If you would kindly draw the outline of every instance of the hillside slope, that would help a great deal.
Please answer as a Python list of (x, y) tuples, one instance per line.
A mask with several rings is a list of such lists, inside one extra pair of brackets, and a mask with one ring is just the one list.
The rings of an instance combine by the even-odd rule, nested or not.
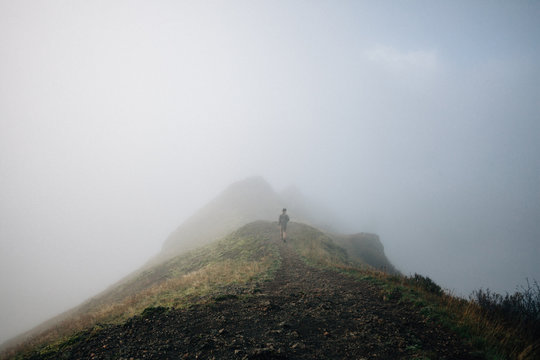
[[(279, 258), (276, 247), (268, 240), (278, 233), (277, 225), (273, 222), (257, 221), (240, 228), (217, 242), (186, 252), (155, 265), (138, 271), (77, 307), (54, 318), (5, 344), (4, 348), (20, 343), (34, 344), (49, 342), (96, 325), (100, 323), (118, 323), (140, 313), (147, 307), (154, 306), (182, 307), (200, 300), (201, 296), (219, 292), (219, 288), (226, 288), (232, 284), (256, 282), (269, 276), (278, 264)], [(333, 236), (305, 224), (291, 223), (289, 231), (292, 237), (292, 244), (304, 258), (316, 259), (320, 262), (344, 265), (356, 260), (363, 254), (360, 248), (350, 256), (345, 249), (335, 245)], [(379, 263), (363, 263), (378, 269)], [(386, 259), (383, 253), (378, 256)], [(371, 254), (369, 247), (366, 254)]]
[(336, 222), (332, 215), (320, 207), (314, 206), (312, 202), (304, 197), (298, 189), (291, 187), (280, 193), (275, 192), (272, 188), (263, 178), (253, 177), (232, 184), (214, 199), (196, 212), (179, 226), (166, 240), (161, 252), (151, 264), (154, 264), (175, 256), (183, 252), (212, 242), (226, 235), (244, 225), (257, 220), (276, 221), (283, 207), (289, 207), (291, 219), (297, 222), (307, 223), (322, 229), (329, 229), (329, 225)]
[(255, 222), (243, 227), (214, 243), (180, 255), (153, 267), (138, 272), (75, 308), (50, 320), (29, 332), (18, 337), (3, 346), (2, 351), (22, 343), (25, 348), (40, 344), (53, 342), (79, 331), (101, 324), (121, 323), (130, 317), (141, 313), (145, 308), (155, 306), (184, 307), (195, 302), (199, 302), (206, 296), (219, 294), (222, 289), (249, 283), (251, 287), (270, 276), (279, 264), (279, 257), (276, 246), (265, 239), (269, 239), (275, 228), (266, 222)]
[[(408, 303), (386, 298), (379, 287), (368, 281), (353, 278), (321, 267), (330, 265), (348, 267), (349, 261), (346, 252), (320, 231), (301, 224), (291, 224), (289, 242), (280, 242), (274, 223), (258, 222), (239, 229), (235, 239), (251, 238), (253, 249), (278, 249), (280, 268), (263, 282), (235, 282), (233, 286), (221, 287), (219, 291), (208, 293), (186, 308), (149, 307), (141, 314), (117, 325), (95, 327), (53, 347), (28, 355), (28, 359), (85, 358), (133, 358), (166, 359), (188, 358), (251, 359), (325, 359), (348, 358), (406, 359), (417, 358), (472, 359), (471, 350), (452, 333), (437, 324), (427, 321), (418, 308)], [(260, 250), (243, 252), (247, 260)], [(226, 258), (232, 254), (226, 251), (219, 256)]]
[(376, 269), (382, 270), (392, 274), (399, 273), (388, 259), (385, 254), (383, 245), (377, 234), (363, 233), (357, 233), (359, 234), (346, 235), (332, 234), (331, 236), (335, 243), (345, 249), (351, 258), (355, 259), (360, 262), (371, 266)]

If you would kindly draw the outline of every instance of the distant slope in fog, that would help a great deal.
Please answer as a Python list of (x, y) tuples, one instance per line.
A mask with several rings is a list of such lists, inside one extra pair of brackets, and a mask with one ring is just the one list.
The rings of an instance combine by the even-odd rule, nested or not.
[(230, 233), (239, 227), (256, 220), (276, 221), (283, 207), (288, 208), (291, 221), (307, 223), (325, 230), (331, 229), (329, 225), (335, 222), (330, 214), (323, 209), (318, 208), (295, 187), (290, 187), (280, 194), (274, 191), (270, 185), (261, 177), (253, 177), (232, 184), (214, 199), (179, 226), (167, 239), (164, 244), (161, 252), (156, 260), (160, 261), (174, 256), (183, 252), (214, 241)]
[(398, 273), (393, 264), (389, 261), (384, 252), (384, 247), (377, 234), (359, 233), (358, 234), (346, 235), (330, 235), (336, 244), (345, 249), (350, 257), (361, 262), (369, 265), (379, 270), (383, 270), (389, 273)]

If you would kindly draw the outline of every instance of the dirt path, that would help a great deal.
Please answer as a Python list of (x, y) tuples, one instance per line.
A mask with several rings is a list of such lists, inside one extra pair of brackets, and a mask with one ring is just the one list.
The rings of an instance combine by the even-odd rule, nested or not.
[(282, 264), (273, 281), (265, 284), (255, 292), (249, 293), (249, 289), (231, 289), (231, 294), (217, 299), (209, 305), (197, 305), (185, 310), (156, 311), (143, 317), (135, 317), (124, 325), (111, 327), (85, 339), (68, 353), (63, 354), (66, 358), (105, 359), (196, 359), (412, 359), (416, 358), (445, 359), (473, 359), (467, 348), (458, 341), (454, 335), (425, 321), (411, 306), (382, 301), (377, 288), (369, 283), (354, 280), (336, 273), (312, 268), (304, 264), (290, 247), (279, 242)]

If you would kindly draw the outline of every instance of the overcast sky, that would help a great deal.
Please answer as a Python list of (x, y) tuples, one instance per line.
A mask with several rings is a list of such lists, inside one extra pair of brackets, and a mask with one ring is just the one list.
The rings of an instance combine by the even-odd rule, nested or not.
[(0, 342), (90, 297), (138, 267), (159, 250), (164, 240), (181, 222), (234, 181), (254, 175), (264, 176), (277, 191), (293, 183), (307, 195), (322, 201), (343, 220), (343, 229), (352, 232), (367, 231), (379, 233), (389, 259), (405, 274), (417, 272), (429, 276), (444, 287), (465, 296), (478, 287), (511, 292), (527, 278), (540, 278), (540, 1), (111, 1), (0, 1)]

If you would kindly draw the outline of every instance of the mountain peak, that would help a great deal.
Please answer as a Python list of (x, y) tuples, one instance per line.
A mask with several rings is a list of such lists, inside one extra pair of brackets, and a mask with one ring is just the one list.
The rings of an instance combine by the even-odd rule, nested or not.
[(259, 176), (255, 176), (231, 184), (214, 199), (181, 224), (165, 241), (160, 258), (174, 256), (182, 252), (211, 242), (250, 222), (257, 220), (274, 220), (279, 214), (279, 210), (283, 207), (279, 196), (265, 179)]
[(159, 256), (159, 260), (172, 257), (184, 251), (212, 242), (246, 224), (257, 220), (276, 221), (283, 207), (289, 208), (291, 220), (308, 223), (328, 230), (327, 223), (335, 223), (322, 206), (318, 206), (306, 198), (297, 187), (292, 186), (278, 194), (263, 177), (254, 176), (232, 183), (215, 198), (182, 223), (166, 240)]
[(254, 176), (241, 180), (237, 181), (233, 183), (226, 188), (225, 192), (230, 191), (237, 189), (241, 189), (245, 191), (247, 189), (255, 190), (274, 191), (269, 183), (261, 176)]

